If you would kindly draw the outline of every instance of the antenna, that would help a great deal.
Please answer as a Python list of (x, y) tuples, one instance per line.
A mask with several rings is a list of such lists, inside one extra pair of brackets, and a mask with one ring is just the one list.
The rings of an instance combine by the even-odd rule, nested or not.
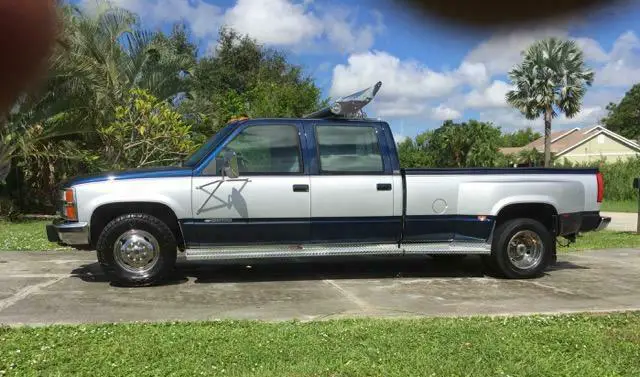
[(338, 99), (332, 104), (313, 113), (305, 115), (303, 118), (329, 118), (333, 117), (352, 118), (362, 118), (366, 116), (363, 109), (366, 105), (370, 103), (377, 94), (382, 85), (381, 80), (374, 85), (368, 88)]

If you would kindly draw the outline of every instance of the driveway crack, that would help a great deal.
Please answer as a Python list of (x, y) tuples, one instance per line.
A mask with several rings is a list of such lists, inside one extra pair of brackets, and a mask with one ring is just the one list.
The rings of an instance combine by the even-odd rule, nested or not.
[(40, 283), (28, 286), (18, 291), (14, 294), (0, 301), (0, 312), (10, 307), (31, 295), (60, 281), (67, 276), (61, 276), (56, 278)]

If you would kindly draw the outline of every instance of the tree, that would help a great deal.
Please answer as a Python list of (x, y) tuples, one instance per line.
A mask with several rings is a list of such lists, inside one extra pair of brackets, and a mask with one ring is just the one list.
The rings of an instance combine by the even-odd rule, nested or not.
[(545, 126), (545, 166), (549, 166), (551, 161), (550, 149), (551, 120), (563, 112), (567, 118), (572, 118), (580, 112), (583, 98), (588, 87), (592, 84), (594, 77), (594, 72), (586, 67), (584, 62), (583, 53), (574, 41), (552, 37), (533, 43), (524, 53), (523, 61), (510, 70), (509, 77), (515, 87), (506, 94), (506, 99), (508, 103), (517, 109), (528, 119), (534, 120), (543, 115)]
[(474, 120), (470, 120), (469, 122), (457, 123), (450, 121), (445, 121), (443, 125), (434, 131), (428, 141), (428, 150), (434, 162), (437, 167), (485, 167), (494, 166), (499, 156), (500, 130), (489, 123), (481, 122)]
[(103, 165), (95, 163), (102, 161), (103, 143), (97, 131), (102, 127), (115, 121), (117, 108), (126, 102), (132, 88), (143, 88), (156, 97), (169, 101), (177, 94), (188, 89), (188, 81), (181, 78), (180, 73), (190, 71), (195, 61), (178, 28), (166, 38), (142, 29), (135, 14), (102, 1), (94, 12), (84, 14), (77, 6), (65, 5), (58, 7), (63, 29), (57, 46), (50, 60), (48, 73), (41, 87), (25, 93), (19, 98), (10, 114), (0, 121), (6, 124), (0, 132), (0, 183), (6, 174), (12, 174), (13, 189), (19, 191), (34, 190), (23, 195), (30, 200), (55, 195), (55, 186), (66, 177), (100, 169)]
[(190, 125), (182, 120), (182, 116), (177, 112), (165, 101), (160, 101), (143, 89), (132, 89), (125, 104), (117, 107), (115, 120), (109, 124), (98, 129), (99, 134), (104, 144), (104, 155), (108, 168), (115, 169), (176, 164), (193, 151), (203, 140), (193, 140)]
[(640, 140), (640, 84), (635, 84), (630, 90), (626, 92), (619, 104), (610, 103), (607, 107), (608, 115), (600, 121), (609, 129), (627, 138), (631, 139)]
[(398, 144), (398, 151), (402, 167), (489, 167), (501, 164), (501, 155), (499, 151), (500, 139), (500, 130), (492, 124), (473, 120), (461, 123), (455, 123), (449, 120), (444, 122), (442, 126), (434, 130), (430, 130), (418, 135), (415, 140), (408, 139)]
[(404, 168), (410, 168), (429, 167), (434, 165), (430, 155), (425, 149), (421, 141), (424, 141), (424, 134), (420, 134), (416, 139), (407, 138), (398, 144), (397, 148), (400, 162), (400, 165)]
[(258, 44), (256, 40), (240, 34), (230, 28), (221, 28), (215, 54), (201, 59), (194, 71), (192, 93), (181, 105), (186, 113), (201, 115), (208, 122), (209, 132), (219, 129), (231, 118), (241, 115), (253, 117), (299, 117), (318, 108), (324, 104), (320, 99), (321, 91), (310, 76), (304, 74), (302, 67), (290, 63), (282, 52)]
[(516, 131), (512, 133), (506, 133), (502, 135), (501, 140), (500, 147), (522, 147), (540, 138), (541, 136), (538, 132), (534, 132), (530, 126), (525, 129), (521, 129)]

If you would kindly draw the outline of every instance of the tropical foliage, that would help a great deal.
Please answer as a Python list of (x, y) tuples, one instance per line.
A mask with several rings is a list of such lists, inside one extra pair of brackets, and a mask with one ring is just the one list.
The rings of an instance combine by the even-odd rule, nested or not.
[(115, 108), (115, 120), (104, 126), (99, 126), (97, 131), (104, 145), (102, 154), (106, 159), (106, 165), (117, 169), (134, 168), (153, 166), (169, 165), (181, 160), (195, 150), (204, 140), (194, 136), (190, 125), (182, 119), (181, 114), (176, 111), (165, 101), (161, 101), (142, 89), (132, 89), (125, 103)]
[(629, 139), (640, 140), (640, 84), (636, 84), (629, 90), (618, 104), (611, 103), (607, 106), (608, 114), (602, 121), (605, 127)]
[(524, 53), (523, 61), (512, 69), (509, 73), (509, 77), (516, 89), (507, 92), (506, 98), (507, 102), (516, 108), (528, 119), (536, 119), (543, 116), (545, 127), (545, 166), (550, 166), (551, 161), (550, 148), (550, 138), (552, 119), (563, 113), (567, 118), (572, 118), (580, 112), (584, 95), (594, 79), (594, 72), (585, 66), (582, 50), (571, 40), (563, 40), (553, 37), (533, 43)]
[(526, 127), (528, 128), (518, 130), (511, 133), (504, 133), (501, 138), (500, 147), (522, 147), (540, 138), (541, 136), (539, 132), (534, 132), (531, 127)]
[(455, 123), (449, 120), (444, 122), (442, 126), (436, 129), (425, 132), (419, 135), (414, 139), (407, 139), (399, 143), (398, 150), (402, 167), (482, 167), (503, 166), (506, 162), (505, 158), (499, 151), (502, 136), (499, 128), (490, 123), (473, 120), (461, 123)]
[(602, 173), (604, 177), (605, 191), (605, 200), (614, 201), (638, 201), (638, 190), (633, 188), (633, 179), (639, 176), (640, 168), (640, 155), (632, 158), (615, 161), (610, 161), (600, 160), (582, 163), (572, 163), (565, 159), (556, 163), (557, 166), (577, 168), (584, 167), (597, 167)]
[(71, 176), (98, 171), (142, 166), (178, 164), (185, 155), (233, 117), (244, 114), (252, 116), (299, 116), (321, 106), (320, 91), (300, 67), (289, 63), (286, 56), (230, 29), (221, 29), (215, 55), (201, 57), (185, 26), (177, 23), (169, 34), (143, 29), (137, 15), (104, 1), (87, 14), (74, 5), (64, 4), (58, 8), (64, 31), (49, 64), (48, 76), (37, 91), (25, 93), (15, 105), (12, 112), (0, 121), (0, 196), (4, 197), (3, 208), (9, 208), (8, 199), (24, 211), (51, 212), (54, 206), (57, 186)]

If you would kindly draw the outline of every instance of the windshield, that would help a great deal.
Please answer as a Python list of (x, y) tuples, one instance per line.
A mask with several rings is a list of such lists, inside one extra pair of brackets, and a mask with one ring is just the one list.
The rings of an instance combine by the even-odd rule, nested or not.
[(182, 165), (186, 167), (193, 167), (209, 153), (214, 148), (224, 140), (224, 138), (228, 136), (234, 128), (234, 124), (229, 124), (223, 128), (215, 134), (205, 143), (197, 150), (186, 159)]

